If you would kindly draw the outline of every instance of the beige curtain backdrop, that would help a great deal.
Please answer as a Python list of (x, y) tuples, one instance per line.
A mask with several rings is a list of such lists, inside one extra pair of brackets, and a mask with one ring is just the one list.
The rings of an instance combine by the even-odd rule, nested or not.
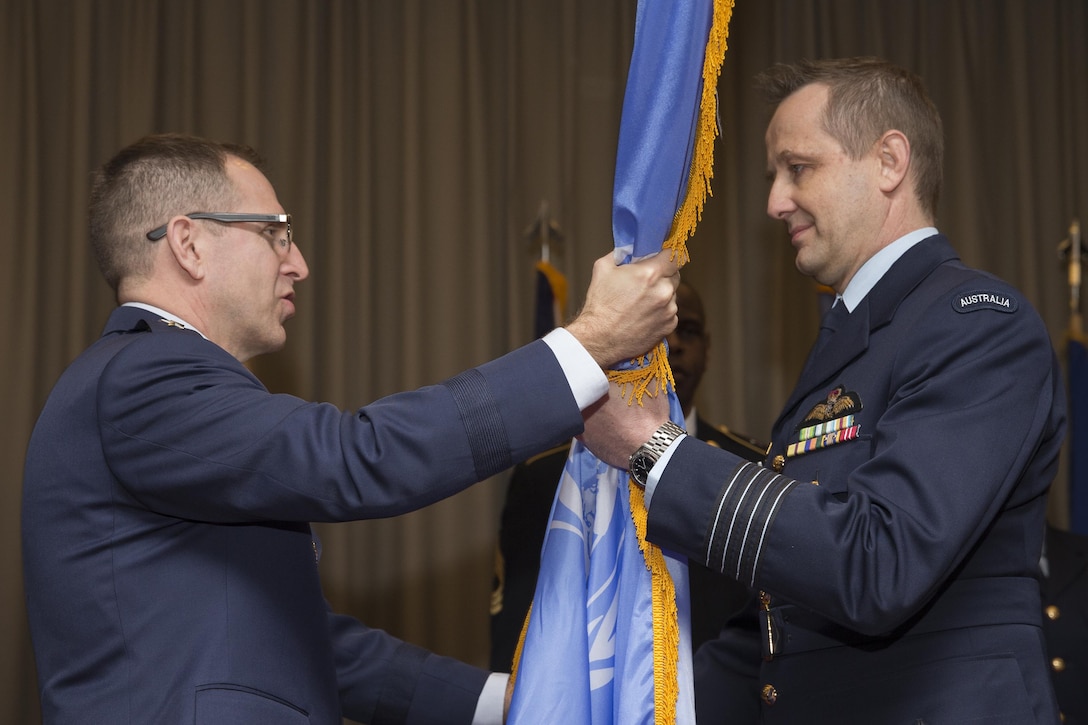
[[(4, 224), (0, 343), (6, 413), (0, 440), (1, 486), (0, 722), (33, 723), (40, 719), (21, 580), (19, 517), (23, 452), (38, 411), (59, 372), (98, 334), (113, 303), (86, 247), (85, 210), (89, 172), (122, 146), (149, 132), (182, 131), (255, 145), (265, 156), (313, 273), (300, 294), (286, 349), (253, 364), (270, 388), (353, 408), (388, 393), (432, 383), (529, 341), (534, 256), (522, 233), (546, 200), (566, 237), (552, 258), (570, 278), (574, 308), (588, 283), (591, 262), (610, 249), (610, 201), (617, 132), (635, 18), (635, 0), (0, 0), (0, 217)], [(920, 72), (944, 115), (948, 149), (940, 224), (967, 261), (1015, 282), (1044, 315), (1059, 351), (1068, 317), (1068, 289), (1055, 249), (1076, 215), (1088, 215), (1088, 5), (1079, 0), (737, 0), (720, 90), (723, 136), (718, 144), (714, 188), (684, 271), (708, 302), (713, 355), (698, 405), (707, 418), (765, 437), (816, 332), (814, 284), (797, 274), (783, 228), (765, 217), (764, 112), (751, 90), (751, 76), (773, 61), (877, 53)], [(495, 536), (505, 483), (501, 475), (424, 511), (395, 519), (321, 526), (325, 590), (334, 607), (434, 650), (483, 665), (488, 657), (487, 611)], [(1064, 524), (1066, 495), (1061, 481), (1051, 506), (1054, 520)]]

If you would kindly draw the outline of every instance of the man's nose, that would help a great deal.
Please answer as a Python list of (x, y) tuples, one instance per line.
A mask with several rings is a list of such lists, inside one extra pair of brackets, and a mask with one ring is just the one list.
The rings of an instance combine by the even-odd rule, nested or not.
[(770, 218), (782, 220), (796, 208), (790, 196), (784, 187), (784, 183), (780, 181), (776, 181), (772, 184), (768, 194), (767, 207), (766, 212)]
[(298, 244), (292, 244), (291, 248), (283, 263), (288, 269), (286, 273), (297, 281), (301, 281), (307, 278), (309, 274), (308, 266)]

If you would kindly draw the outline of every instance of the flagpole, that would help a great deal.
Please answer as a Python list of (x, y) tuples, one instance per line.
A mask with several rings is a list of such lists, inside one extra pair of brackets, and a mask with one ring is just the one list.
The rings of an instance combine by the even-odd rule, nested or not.
[(548, 212), (547, 203), (547, 198), (541, 201), (541, 210), (540, 214), (541, 226), (541, 261), (552, 262), (552, 248), (549, 239), (552, 223), (552, 214)]
[(564, 240), (564, 234), (556, 221), (552, 218), (548, 201), (544, 198), (541, 202), (536, 218), (524, 229), (523, 235), (528, 241), (530, 249), (539, 244), (539, 261), (550, 264), (550, 256), (551, 248), (553, 241), (559, 248)]

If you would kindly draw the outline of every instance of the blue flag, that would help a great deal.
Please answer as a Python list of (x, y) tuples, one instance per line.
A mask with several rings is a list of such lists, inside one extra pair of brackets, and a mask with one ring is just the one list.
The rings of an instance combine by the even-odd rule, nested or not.
[[(596, 725), (655, 725), (694, 721), (686, 561), (645, 542), (645, 511), (640, 490), (629, 483), (627, 473), (599, 461), (575, 440), (556, 494), (543, 547), (535, 597), (515, 659), (515, 687), (507, 723), (574, 723)], [(732, 0), (640, 0), (636, 15), (635, 38), (621, 121), (613, 203), (613, 230), (618, 264), (664, 251), (688, 260), (684, 243), (694, 229), (709, 189), (716, 127), (716, 87)], [(638, 397), (662, 380), (672, 380), (662, 346), (643, 360), (611, 376)], [(683, 415), (674, 391), (669, 389), (671, 419), (683, 426)]]
[(1079, 534), (1088, 535), (1088, 350), (1082, 340), (1070, 339), (1068, 343), (1068, 370), (1070, 394), (1070, 429), (1069, 433), (1070, 469), (1069, 495), (1070, 499), (1070, 530)]

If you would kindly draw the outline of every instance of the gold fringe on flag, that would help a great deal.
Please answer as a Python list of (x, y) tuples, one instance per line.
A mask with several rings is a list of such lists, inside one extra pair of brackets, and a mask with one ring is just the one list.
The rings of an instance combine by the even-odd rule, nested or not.
[(635, 367), (624, 370), (610, 370), (607, 377), (620, 387), (622, 397), (627, 398), (629, 404), (636, 402), (641, 405), (646, 394), (655, 397), (658, 392), (667, 392), (667, 385), (676, 385), (668, 362), (666, 345), (661, 341), (646, 355), (631, 361)]
[(519, 666), (531, 615), (533, 602), (531, 601), (525, 616), (516, 646), (511, 667), (510, 682), (511, 687), (516, 680)]
[(685, 242), (694, 232), (701, 217), (706, 197), (712, 194), (710, 181), (713, 177), (714, 142), (717, 136), (717, 84), (727, 46), (728, 26), (735, 0), (715, 0), (712, 25), (709, 32), (703, 67), (703, 83), (697, 130), (693, 151), (687, 191), (683, 202), (675, 215), (670, 234), (663, 244), (663, 248), (672, 251), (679, 266), (686, 264), (690, 258)]
[[(712, 193), (710, 181), (713, 177), (713, 146), (717, 133), (717, 83), (727, 46), (728, 26), (735, 0), (715, 0), (712, 21), (704, 58), (702, 92), (697, 130), (685, 198), (675, 215), (669, 235), (663, 245), (682, 268), (690, 259), (686, 243), (700, 220), (706, 197)], [(661, 550), (645, 540), (647, 515), (642, 488), (629, 480), (629, 501), (639, 545), (651, 575), (654, 637), (654, 677), (655, 725), (675, 725), (678, 692), (677, 671), (679, 632), (674, 585)], [(648, 354), (635, 361), (638, 367), (629, 370), (609, 372), (609, 379), (622, 387), (624, 395), (631, 394), (630, 402), (642, 403), (644, 394), (656, 395), (674, 382), (663, 341)]]

